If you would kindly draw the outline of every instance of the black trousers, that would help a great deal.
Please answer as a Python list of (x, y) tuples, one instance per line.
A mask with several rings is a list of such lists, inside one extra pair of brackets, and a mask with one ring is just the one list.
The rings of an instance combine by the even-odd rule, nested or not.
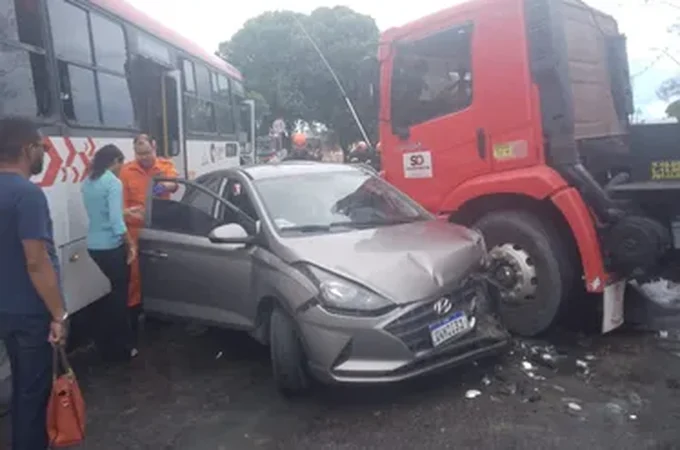
[[(52, 374), (52, 348), (48, 341), (50, 321), (49, 315), (17, 315), (0, 313), (0, 337), (5, 343), (12, 370), (12, 390), (11, 411), (12, 429), (11, 450), (46, 450), (48, 446), (48, 439), (46, 431), (46, 409), (51, 388)], [(6, 449), (5, 443), (0, 440), (0, 448)]]
[(94, 325), (95, 333), (95, 341), (103, 357), (108, 360), (127, 360), (130, 356), (130, 352), (133, 347), (133, 337), (127, 303), (130, 272), (130, 267), (127, 263), (127, 247), (123, 245), (115, 249), (109, 250), (88, 250), (91, 257), (111, 283), (111, 292), (95, 304), (96, 321)]

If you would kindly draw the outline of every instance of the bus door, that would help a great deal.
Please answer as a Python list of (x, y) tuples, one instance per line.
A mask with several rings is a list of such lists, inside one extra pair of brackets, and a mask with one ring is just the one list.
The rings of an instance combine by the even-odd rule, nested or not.
[(162, 127), (158, 151), (166, 157), (172, 159), (180, 176), (186, 177), (186, 152), (183, 150), (184, 146), (182, 118), (182, 105), (180, 91), (180, 70), (176, 70), (165, 73), (162, 79)]

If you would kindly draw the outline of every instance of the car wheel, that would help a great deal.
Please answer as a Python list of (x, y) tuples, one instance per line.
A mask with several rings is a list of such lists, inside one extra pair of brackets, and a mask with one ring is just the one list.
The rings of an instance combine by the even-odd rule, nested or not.
[(546, 331), (557, 321), (573, 285), (573, 270), (565, 246), (554, 229), (540, 220), (532, 213), (521, 211), (503, 211), (491, 213), (482, 217), (475, 225), (484, 235), (491, 261), (491, 276), (496, 286), (492, 288), (502, 321), (511, 332), (524, 336), (534, 336)]
[(274, 307), (271, 314), (270, 323), (270, 352), (274, 378), (279, 391), (287, 396), (298, 395), (307, 391), (310, 386), (310, 381), (306, 370), (305, 357), (303, 348), (293, 321), (280, 307)]

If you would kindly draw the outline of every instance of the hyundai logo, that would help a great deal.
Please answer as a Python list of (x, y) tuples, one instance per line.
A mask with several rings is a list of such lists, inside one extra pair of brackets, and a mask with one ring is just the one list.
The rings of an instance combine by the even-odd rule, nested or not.
[(451, 300), (450, 302), (449, 298), (443, 297), (434, 303), (433, 306), (434, 311), (439, 315), (444, 315), (451, 311), (452, 307)]

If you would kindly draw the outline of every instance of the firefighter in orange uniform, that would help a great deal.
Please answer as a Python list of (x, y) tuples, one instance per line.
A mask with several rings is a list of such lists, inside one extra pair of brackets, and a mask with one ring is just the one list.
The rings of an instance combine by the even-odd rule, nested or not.
[[(177, 177), (178, 173), (172, 161), (168, 159), (158, 157), (156, 153), (156, 143), (151, 137), (145, 134), (140, 134), (134, 140), (135, 159), (125, 164), (121, 170), (120, 176), (123, 186), (124, 196), (125, 220), (132, 240), (137, 243), (144, 221), (144, 211), (148, 186), (154, 176), (161, 176), (171, 178)], [(141, 311), (141, 282), (139, 268), (139, 258), (136, 258), (131, 267), (128, 303), (130, 310), (131, 323), (136, 341), (138, 332), (139, 315)], [(177, 183), (164, 182), (156, 184), (153, 189), (154, 196), (169, 198), (178, 188)]]

